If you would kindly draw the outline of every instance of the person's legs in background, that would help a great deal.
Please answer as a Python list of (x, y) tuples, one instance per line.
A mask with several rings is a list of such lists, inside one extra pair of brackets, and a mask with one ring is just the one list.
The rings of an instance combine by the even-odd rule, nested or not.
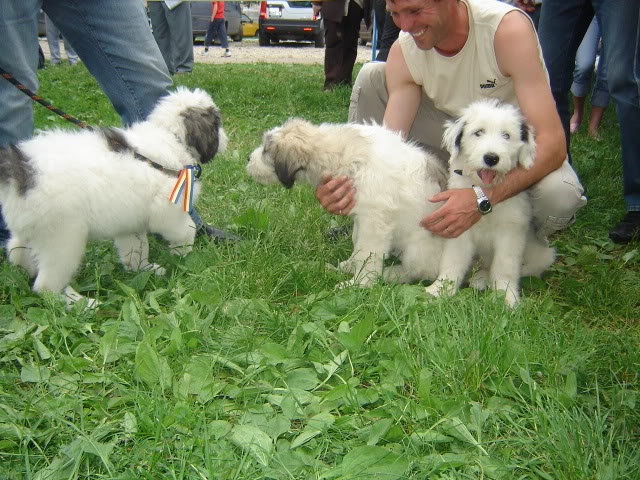
[(340, 79), (338, 83), (351, 86), (353, 79), (353, 70), (357, 57), (357, 53), (360, 25), (362, 21), (364, 12), (362, 7), (359, 6), (355, 1), (351, 0), (349, 3), (348, 12), (341, 23), (342, 35), (342, 46), (343, 50), (342, 59), (342, 63), (340, 71)]
[(611, 239), (621, 244), (640, 239), (640, 66), (640, 2), (621, 0), (592, 0), (602, 35), (608, 89), (611, 97), (615, 103), (620, 132), (623, 174), (623, 193), (627, 212), (623, 219), (609, 233)]
[(554, 97), (559, 115), (565, 132), (568, 152), (570, 144), (570, 133), (569, 126), (570, 114), (568, 94), (572, 83), (577, 50), (593, 17), (593, 9), (590, 0), (543, 0), (538, 30), (538, 34), (545, 62), (549, 75), (552, 93)]
[(45, 13), (45, 27), (47, 43), (49, 48), (50, 56), (50, 64), (59, 64), (61, 60), (60, 43), (60, 33), (58, 29), (48, 16)]
[(160, 50), (163, 59), (170, 74), (175, 74), (176, 70), (174, 47), (172, 42), (170, 25), (167, 17), (171, 12), (163, 1), (150, 1), (147, 6), (149, 18), (153, 29), (153, 36)]
[(583, 119), (585, 102), (590, 86), (595, 63), (600, 36), (597, 20), (594, 15), (594, 17), (590, 24), (576, 53), (575, 66), (573, 74), (573, 82), (571, 86), (571, 92), (573, 95), (573, 113), (570, 122), (570, 133), (574, 133), (579, 127)]
[(222, 56), (226, 57), (230, 56), (229, 44), (228, 43), (226, 27), (224, 18), (219, 18), (214, 20), (216, 23), (216, 27), (217, 35), (219, 39), (221, 46), (224, 51)]
[(204, 42), (204, 48), (201, 54), (204, 55), (208, 54), (209, 48), (211, 45), (216, 34), (216, 30), (217, 28), (214, 21), (210, 21), (208, 27), (205, 37)]
[(194, 57), (193, 52), (193, 36), (191, 10), (191, 5), (189, 0), (178, 5), (167, 12), (167, 19), (169, 26), (173, 50), (173, 62), (177, 73), (187, 73), (193, 70)]
[(592, 92), (591, 101), (591, 110), (588, 127), (588, 134), (594, 138), (599, 139), (599, 128), (606, 109), (609, 103), (610, 96), (607, 81), (607, 63), (604, 51), (602, 51), (597, 67), (595, 84)]

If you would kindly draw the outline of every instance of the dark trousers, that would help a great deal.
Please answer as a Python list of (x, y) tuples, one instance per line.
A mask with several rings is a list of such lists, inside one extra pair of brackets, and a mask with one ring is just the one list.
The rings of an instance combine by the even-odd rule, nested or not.
[(228, 44), (227, 35), (224, 18), (217, 18), (210, 22), (205, 38), (204, 43), (205, 48), (209, 49), (208, 48), (211, 44), (216, 35), (220, 41), (222, 48), (228, 49)]
[(627, 210), (640, 211), (640, 122), (640, 2), (636, 0), (544, 0), (542, 7), (538, 33), (544, 58), (549, 74), (552, 91), (565, 132), (568, 146), (570, 141), (569, 125), (570, 111), (568, 94), (573, 80), (576, 52), (595, 13), (601, 31), (604, 54), (602, 58), (606, 59), (607, 79), (610, 95), (615, 103), (620, 130), (623, 172), (623, 191)]
[(357, 57), (357, 52), (360, 24), (363, 18), (363, 10), (355, 1), (350, 1), (347, 15), (339, 22), (323, 19), (325, 31), (325, 57), (324, 61), (325, 81), (324, 87), (329, 88), (339, 84), (351, 85), (354, 65)]

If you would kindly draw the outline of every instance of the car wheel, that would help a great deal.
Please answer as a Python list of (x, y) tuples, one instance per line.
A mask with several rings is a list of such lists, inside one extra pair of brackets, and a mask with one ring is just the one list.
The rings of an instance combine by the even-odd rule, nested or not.
[(239, 33), (231, 37), (234, 42), (241, 42), (243, 39), (243, 34), (241, 33)]
[(321, 31), (317, 34), (316, 35), (314, 43), (315, 47), (316, 48), (323, 48), (324, 46), (324, 36), (322, 31)]
[(268, 35), (264, 32), (261, 30), (258, 31), (258, 35), (259, 45), (262, 46), (269, 46), (270, 44), (270, 39)]

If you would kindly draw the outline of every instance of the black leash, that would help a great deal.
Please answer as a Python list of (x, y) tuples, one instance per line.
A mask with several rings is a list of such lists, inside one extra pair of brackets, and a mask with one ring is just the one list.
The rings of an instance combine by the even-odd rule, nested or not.
[[(41, 97), (37, 95), (17, 80), (9, 73), (0, 67), (0, 75), (29, 97), (34, 101), (42, 105), (51, 111), (81, 128), (93, 130), (92, 126), (63, 111)], [(173, 170), (166, 168), (159, 164), (136, 152), (134, 152), (134, 156), (138, 159), (146, 162), (156, 169), (175, 177), (180, 176), (180, 171)], [(202, 171), (200, 165), (195, 165), (194, 167), (196, 179), (200, 177)]]

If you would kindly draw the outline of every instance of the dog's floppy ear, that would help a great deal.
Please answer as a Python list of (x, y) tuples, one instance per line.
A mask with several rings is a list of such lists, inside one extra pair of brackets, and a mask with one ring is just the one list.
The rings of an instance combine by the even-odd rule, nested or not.
[(520, 129), (522, 145), (518, 153), (518, 162), (523, 168), (528, 169), (532, 167), (535, 158), (536, 150), (535, 141), (532, 127), (530, 127), (527, 123), (523, 121)]
[(298, 119), (292, 119), (287, 122), (273, 135), (265, 141), (265, 148), (272, 157), (276, 174), (281, 183), (287, 188), (291, 188), (294, 184), (296, 175), (299, 171), (303, 170), (310, 164), (313, 153), (313, 148), (314, 142), (310, 140), (314, 133), (312, 125), (304, 120)]
[(215, 155), (219, 150), (221, 121), (219, 112), (212, 106), (207, 108), (189, 108), (182, 112), (183, 121), (186, 132), (186, 136), (185, 140), (187, 145), (195, 149), (199, 156), (198, 163), (208, 163)]
[(461, 148), (461, 143), (466, 123), (461, 117), (456, 120), (450, 120), (445, 123), (445, 130), (443, 136), (442, 146), (450, 153), (452, 157), (456, 156), (459, 152)]

